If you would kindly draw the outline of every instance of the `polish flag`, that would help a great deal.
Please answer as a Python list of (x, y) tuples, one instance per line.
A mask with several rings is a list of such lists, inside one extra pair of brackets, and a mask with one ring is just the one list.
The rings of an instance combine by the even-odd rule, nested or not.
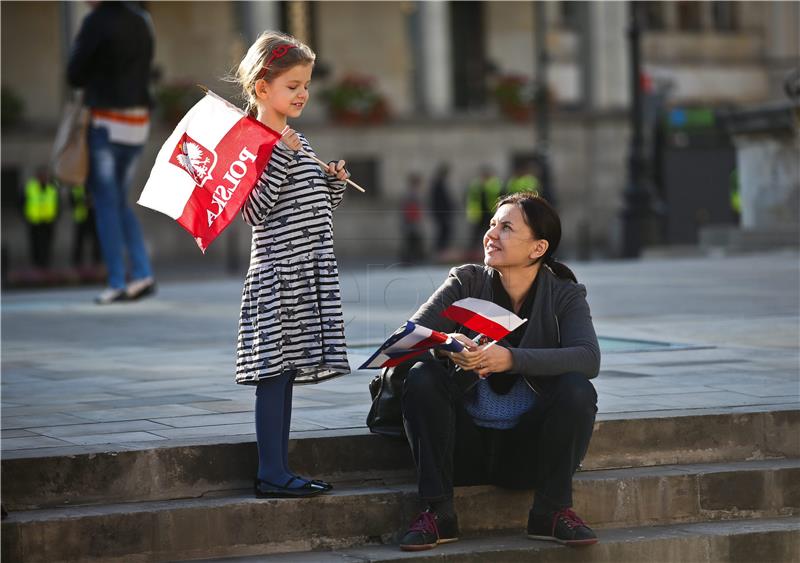
[(443, 311), (442, 315), (476, 332), (498, 341), (502, 339), (524, 323), (528, 319), (522, 319), (512, 312), (489, 301), (470, 297), (456, 301)]
[(212, 242), (236, 217), (269, 160), (274, 146), (280, 140), (281, 134), (265, 126), (225, 100), (208, 91), (205, 97), (189, 110), (160, 150), (138, 203), (172, 217), (194, 237), (203, 253)]
[(459, 342), (446, 334), (427, 328), (408, 320), (405, 325), (401, 327), (386, 340), (378, 349), (359, 369), (377, 369), (387, 367), (393, 367), (423, 353), (433, 347), (455, 352), (463, 351), (463, 345)]

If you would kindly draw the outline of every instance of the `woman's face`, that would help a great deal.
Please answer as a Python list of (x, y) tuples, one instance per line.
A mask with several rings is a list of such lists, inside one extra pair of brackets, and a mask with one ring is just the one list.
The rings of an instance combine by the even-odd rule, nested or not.
[(506, 267), (527, 266), (546, 252), (548, 245), (547, 241), (535, 239), (532, 230), (525, 222), (521, 211), (517, 205), (507, 204), (499, 207), (490, 222), (490, 228), (485, 234), (483, 240), (485, 265), (495, 268)]

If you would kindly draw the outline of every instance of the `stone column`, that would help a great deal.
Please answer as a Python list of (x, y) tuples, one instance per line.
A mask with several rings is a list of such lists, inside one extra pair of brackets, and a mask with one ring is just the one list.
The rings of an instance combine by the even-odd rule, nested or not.
[(421, 92), (423, 109), (430, 115), (437, 116), (449, 114), (453, 103), (453, 75), (451, 45), (451, 32), (449, 3), (442, 1), (423, 1), (416, 3), (419, 14), (420, 41), (421, 45), (412, 51), (417, 54), (414, 64), (418, 66), (422, 87)]
[[(233, 52), (239, 52), (233, 59), (239, 59), (260, 34), (266, 30), (278, 30), (280, 26), (280, 16), (279, 3), (272, 1), (245, 1), (231, 3), (231, 9), (236, 10), (236, 14), (240, 33), (235, 36), (235, 44), (231, 46)], [(240, 271), (243, 264), (246, 264), (246, 256), (243, 252), (243, 242), (249, 237), (249, 229), (245, 228), (242, 221), (235, 221), (226, 234), (225, 261), (227, 271), (232, 273)]]
[(61, 101), (71, 98), (72, 94), (71, 90), (66, 83), (66, 70), (71, 50), (72, 45), (86, 15), (91, 11), (91, 7), (85, 2), (60, 2), (61, 36), (61, 58), (63, 77), (61, 95)]
[(61, 2), (60, 6), (62, 53), (62, 59), (65, 68), (68, 60), (72, 44), (81, 26), (82, 22), (85, 17), (91, 10), (90, 6), (85, 2)]
[(240, 23), (242, 32), (248, 45), (252, 44), (261, 33), (266, 30), (278, 30), (280, 25), (280, 18), (279, 3), (270, 1), (245, 1), (236, 4), (238, 8), (240, 16)]
[(629, 101), (629, 81), (627, 59), (627, 14), (628, 6), (626, 2), (588, 2), (590, 32), (588, 36), (591, 44), (587, 50), (590, 54), (590, 58), (587, 62), (592, 66), (591, 79), (593, 83), (588, 90), (592, 93), (592, 100), (596, 109), (606, 109), (626, 106)]
[(700, 12), (701, 28), (702, 32), (707, 33), (714, 31), (714, 26), (712, 8), (711, 2), (698, 2)]
[(664, 19), (664, 31), (673, 31), (677, 29), (678, 25), (678, 15), (677, 11), (678, 5), (674, 2), (662, 2), (661, 5), (662, 12)]

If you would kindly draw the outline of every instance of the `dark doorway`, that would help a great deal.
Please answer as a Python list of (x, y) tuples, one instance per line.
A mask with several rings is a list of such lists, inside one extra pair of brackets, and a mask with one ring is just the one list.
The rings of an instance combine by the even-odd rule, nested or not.
[(484, 2), (455, 1), (451, 3), (451, 27), (454, 80), (454, 101), (456, 109), (465, 110), (481, 108), (487, 103), (487, 66), (485, 54), (484, 21)]
[(737, 218), (731, 206), (731, 190), (735, 181), (736, 157), (734, 148), (723, 135), (710, 132), (672, 132), (662, 154), (662, 182), (666, 216), (665, 234), (667, 244), (694, 244), (698, 242), (700, 229), (709, 225), (736, 224)]

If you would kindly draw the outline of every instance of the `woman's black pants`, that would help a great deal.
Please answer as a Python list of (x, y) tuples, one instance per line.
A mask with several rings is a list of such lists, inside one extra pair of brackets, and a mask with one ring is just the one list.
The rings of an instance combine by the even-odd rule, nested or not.
[(546, 506), (554, 510), (572, 506), (572, 477), (586, 453), (593, 430), (597, 398), (594, 387), (585, 375), (570, 373), (553, 377), (545, 390), (538, 394), (534, 408), (524, 415), (515, 427), (507, 430), (486, 429), (475, 425), (464, 406), (464, 393), (445, 363), (431, 360), (417, 363), (410, 369), (404, 385), (402, 400), (404, 424), (417, 469), (420, 497), (429, 503), (452, 498), (454, 485), (492, 484), (517, 489), (536, 488), (536, 504)]

